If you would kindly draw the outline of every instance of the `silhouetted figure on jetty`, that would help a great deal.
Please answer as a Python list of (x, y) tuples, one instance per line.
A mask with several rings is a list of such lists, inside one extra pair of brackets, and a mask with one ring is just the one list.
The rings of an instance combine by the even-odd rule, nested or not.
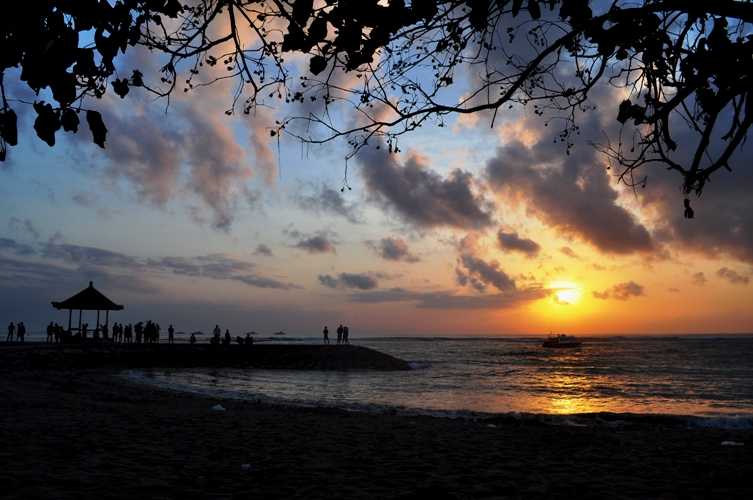
[(337, 344), (341, 344), (342, 343), (343, 331), (343, 326), (344, 325), (340, 324), (337, 329)]
[(12, 342), (16, 328), (14, 323), (10, 322), (8, 326), (8, 332), (6, 338), (6, 342)]
[(349, 330), (348, 326), (344, 326), (342, 336), (343, 344), (348, 344), (349, 342)]
[(224, 344), (222, 345), (230, 345), (232, 341), (231, 335), (230, 334), (229, 329), (226, 329), (225, 335), (222, 343)]
[(193, 345), (196, 343), (196, 337), (194, 333), (191, 333), (189, 341), (190, 344)]
[(169, 344), (173, 344), (174, 342), (174, 328), (172, 324), (170, 324), (168, 328), (168, 342)]
[(144, 328), (142, 322), (138, 322), (134, 327), (135, 339), (135, 343), (137, 344), (141, 344), (144, 331)]
[(323, 331), (323, 343), (325, 344), (329, 344), (329, 331), (327, 326), (325, 324)]
[(123, 338), (125, 343), (130, 344), (133, 342), (133, 325), (129, 323), (125, 328), (123, 334)]
[(252, 336), (250, 332), (248, 332), (246, 333), (245, 342), (247, 344), (253, 344), (254, 341)]
[(104, 325), (103, 325), (101, 329), (102, 331), (102, 339), (106, 341), (109, 340), (109, 332), (108, 325), (106, 324)]
[(50, 322), (47, 327), (46, 330), (47, 335), (46, 338), (46, 343), (53, 343), (54, 339), (55, 326), (53, 322)]
[(26, 328), (23, 322), (19, 322), (16, 333), (17, 339), (20, 343), (24, 343), (25, 340)]
[(221, 335), (221, 330), (217, 324), (213, 330), (213, 335), (210, 341), (210, 344), (214, 345), (218, 345), (222, 342)]
[(82, 340), (86, 340), (88, 336), (88, 323), (84, 323), (81, 327), (81, 336)]

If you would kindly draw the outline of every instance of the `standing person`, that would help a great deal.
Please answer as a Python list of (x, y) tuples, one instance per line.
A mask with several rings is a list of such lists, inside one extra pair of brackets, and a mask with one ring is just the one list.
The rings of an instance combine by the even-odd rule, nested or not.
[(17, 338), (22, 344), (24, 341), (26, 332), (26, 328), (23, 322), (18, 323), (17, 334)]
[(226, 329), (225, 335), (223, 341), (223, 345), (230, 345), (232, 341), (231, 335), (230, 334), (229, 329)]
[(190, 342), (191, 346), (192, 345), (196, 343), (196, 338), (195, 333), (191, 333), (189, 342)]
[(88, 323), (84, 323), (82, 326), (81, 330), (81, 334), (82, 340), (86, 340), (87, 339), (88, 331)]
[(323, 331), (323, 343), (325, 344), (329, 344), (329, 339), (328, 335), (329, 333), (328, 328), (325, 324)]
[(13, 322), (11, 321), (8, 326), (8, 332), (6, 338), (6, 342), (12, 342), (13, 340), (14, 333), (16, 328)]
[(154, 325), (154, 341), (155, 343), (159, 343), (160, 333), (161, 328), (159, 324), (155, 322)]
[(343, 342), (344, 344), (348, 344), (349, 342), (349, 330), (348, 326), (344, 326), (343, 329)]
[(107, 324), (104, 324), (101, 329), (102, 331), (102, 339), (106, 341), (109, 339), (108, 333), (109, 335), (109, 329)]
[(342, 342), (343, 330), (343, 326), (344, 325), (340, 324), (337, 329), (337, 344), (341, 344)]
[(47, 334), (46, 343), (53, 343), (54, 338), (54, 334), (55, 328), (53, 322), (50, 322), (47, 327), (46, 330)]
[(169, 344), (173, 344), (174, 342), (174, 328), (172, 324), (170, 324), (168, 328), (168, 342)]

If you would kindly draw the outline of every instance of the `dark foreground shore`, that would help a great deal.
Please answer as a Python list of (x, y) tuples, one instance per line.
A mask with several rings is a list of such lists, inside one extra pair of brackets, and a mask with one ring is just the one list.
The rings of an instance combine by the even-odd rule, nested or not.
[[(0, 498), (93, 498), (153, 499), (229, 498), (386, 498), (753, 498), (753, 430), (691, 429), (660, 419), (614, 426), (566, 427), (507, 417), (481, 421), (350, 413), (332, 410), (275, 407), (248, 402), (213, 399), (137, 386), (118, 377), (114, 369), (42, 369), (0, 361)], [(746, 443), (742, 446), (720, 446), (727, 440)], [(227, 409), (223, 413), (210, 410), (218, 402)], [(7, 350), (0, 358), (9, 359)]]

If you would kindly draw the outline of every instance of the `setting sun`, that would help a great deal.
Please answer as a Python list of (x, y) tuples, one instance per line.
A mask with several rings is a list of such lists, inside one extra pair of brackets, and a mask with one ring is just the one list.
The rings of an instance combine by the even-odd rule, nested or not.
[(579, 302), (582, 296), (582, 292), (579, 286), (575, 283), (567, 281), (555, 281), (550, 284), (549, 288), (554, 291), (553, 296), (556, 303), (563, 305), (573, 305)]

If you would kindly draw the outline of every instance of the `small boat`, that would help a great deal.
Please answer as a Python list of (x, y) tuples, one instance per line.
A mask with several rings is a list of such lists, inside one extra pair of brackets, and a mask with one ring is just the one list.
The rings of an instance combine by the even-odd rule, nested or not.
[(542, 347), (549, 348), (572, 348), (579, 347), (583, 344), (575, 337), (562, 334), (557, 335), (551, 335), (543, 342)]

